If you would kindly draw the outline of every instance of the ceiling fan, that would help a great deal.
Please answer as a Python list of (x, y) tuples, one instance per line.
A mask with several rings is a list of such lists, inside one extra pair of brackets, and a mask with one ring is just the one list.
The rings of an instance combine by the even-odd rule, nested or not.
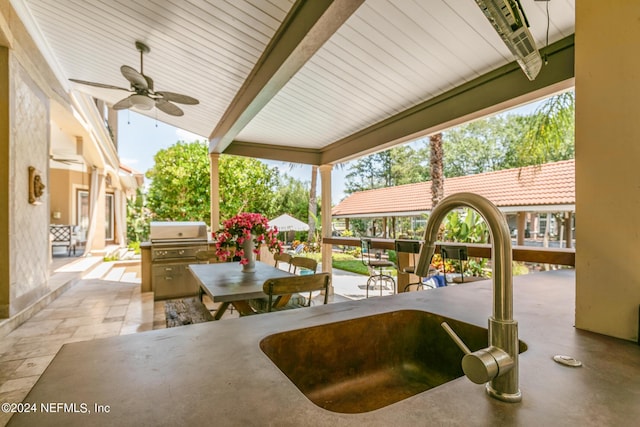
[(153, 79), (143, 74), (143, 55), (150, 51), (149, 46), (137, 40), (135, 43), (136, 48), (140, 53), (140, 72), (126, 65), (122, 65), (120, 69), (122, 74), (130, 83), (130, 89), (120, 87), (106, 84), (98, 83), (75, 79), (69, 79), (70, 81), (81, 84), (103, 88), (122, 90), (132, 93), (131, 95), (119, 101), (113, 105), (113, 110), (120, 110), (134, 107), (143, 110), (149, 110), (155, 107), (167, 114), (174, 116), (181, 116), (185, 113), (178, 107), (172, 103), (191, 105), (199, 104), (198, 100), (189, 96), (172, 92), (162, 91), (154, 91)]

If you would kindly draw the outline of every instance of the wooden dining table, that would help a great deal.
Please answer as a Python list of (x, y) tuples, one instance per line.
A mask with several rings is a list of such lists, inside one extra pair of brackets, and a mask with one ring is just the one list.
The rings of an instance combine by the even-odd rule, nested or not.
[(206, 294), (215, 303), (221, 303), (213, 314), (214, 320), (219, 320), (230, 304), (242, 315), (246, 315), (254, 313), (248, 301), (252, 299), (268, 297), (263, 291), (263, 285), (266, 279), (293, 276), (293, 274), (258, 261), (255, 264), (255, 272), (243, 272), (240, 264), (236, 262), (205, 264), (190, 264), (188, 268), (194, 276), (200, 287), (200, 299)]

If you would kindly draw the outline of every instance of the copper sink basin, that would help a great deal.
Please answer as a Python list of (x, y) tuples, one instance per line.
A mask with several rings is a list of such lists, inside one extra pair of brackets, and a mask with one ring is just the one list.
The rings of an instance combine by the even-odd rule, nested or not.
[[(440, 326), (444, 320), (454, 329), (472, 351), (486, 347), (488, 339), (486, 329), (426, 312), (413, 310), (402, 310), (274, 334), (263, 339), (260, 344), (261, 349), (307, 398), (322, 408), (338, 413), (361, 413), (381, 408), (463, 376), (460, 362), (463, 354)], [(527, 348), (521, 340), (520, 345), (521, 352)]]

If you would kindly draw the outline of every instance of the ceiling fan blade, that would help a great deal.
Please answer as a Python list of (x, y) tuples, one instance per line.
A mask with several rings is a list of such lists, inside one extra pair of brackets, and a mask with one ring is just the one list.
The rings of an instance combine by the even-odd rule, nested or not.
[(158, 109), (166, 113), (167, 114), (174, 116), (183, 116), (184, 112), (178, 107), (174, 105), (170, 102), (164, 99), (158, 99), (155, 104)]
[(113, 105), (113, 109), (116, 110), (122, 110), (127, 109), (132, 107), (130, 96), (119, 101), (115, 104)]
[(198, 100), (189, 96), (181, 94), (170, 92), (160, 91), (155, 93), (158, 95), (161, 95), (165, 100), (182, 104), (190, 105), (194, 105), (199, 104)]
[(148, 83), (144, 76), (139, 72), (131, 67), (124, 65), (121, 68), (121, 72), (124, 77), (137, 89), (141, 89), (148, 90)]
[(111, 89), (115, 89), (119, 90), (130, 91), (129, 89), (111, 85), (92, 82), (75, 79), (68, 79), (71, 81), (75, 83), (97, 87)]

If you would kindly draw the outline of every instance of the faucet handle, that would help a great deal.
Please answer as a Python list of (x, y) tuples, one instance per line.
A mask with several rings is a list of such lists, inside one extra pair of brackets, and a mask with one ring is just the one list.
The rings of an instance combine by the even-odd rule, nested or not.
[(462, 340), (448, 324), (447, 322), (442, 322), (441, 325), (442, 327), (452, 339), (458, 347), (462, 350), (465, 355), (471, 354), (470, 350)]
[(510, 355), (502, 349), (493, 346), (473, 352), (472, 353), (462, 340), (445, 321), (440, 324), (446, 332), (465, 354), (462, 360), (462, 368), (466, 376), (473, 382), (477, 384), (482, 384), (488, 382), (501, 375), (507, 372), (514, 366), (514, 362)]

